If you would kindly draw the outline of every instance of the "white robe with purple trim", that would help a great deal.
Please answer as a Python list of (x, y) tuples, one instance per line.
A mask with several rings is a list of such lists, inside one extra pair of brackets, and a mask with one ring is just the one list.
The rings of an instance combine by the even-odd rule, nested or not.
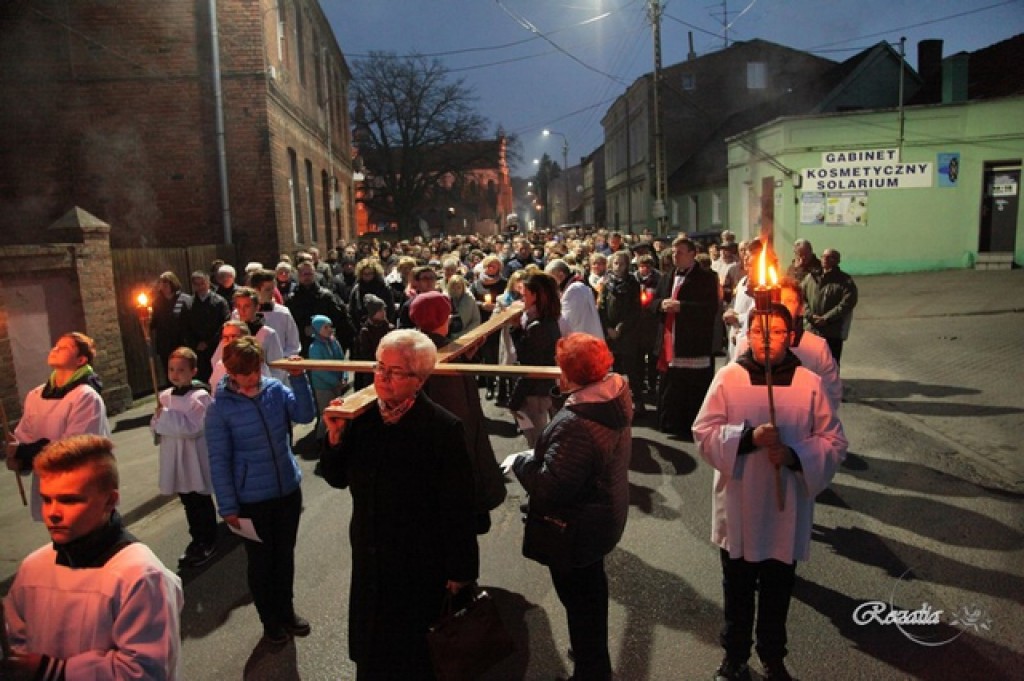
[(693, 426), (693, 433), (703, 459), (714, 467), (712, 541), (732, 557), (754, 562), (773, 559), (788, 563), (808, 560), (815, 497), (827, 487), (845, 457), (848, 443), (818, 376), (803, 367), (796, 367), (790, 386), (774, 386), (776, 422), (782, 442), (794, 450), (802, 466), (800, 472), (781, 467), (781, 485), (785, 499), (785, 509), (780, 512), (776, 506), (775, 471), (764, 449), (756, 449), (744, 455), (737, 454), (744, 427), (753, 427), (770, 422), (767, 389), (764, 385), (752, 385), (748, 371), (738, 363), (729, 363), (716, 374)]

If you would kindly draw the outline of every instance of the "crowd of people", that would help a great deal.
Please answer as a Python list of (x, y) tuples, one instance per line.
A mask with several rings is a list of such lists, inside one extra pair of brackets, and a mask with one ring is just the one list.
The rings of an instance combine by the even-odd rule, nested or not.
[[(857, 287), (831, 248), (818, 260), (809, 241), (799, 240), (770, 311), (755, 307), (753, 266), (766, 244), (722, 233), (720, 243), (572, 228), (535, 233), (344, 243), (321, 260), (317, 248), (281, 257), (272, 269), (253, 261), (242, 272), (222, 261), (190, 274), (191, 295), (173, 271), (158, 276), (151, 326), (153, 343), (167, 376), (151, 424), (160, 449), (160, 492), (181, 496), (191, 540), (178, 562), (183, 569), (202, 567), (217, 553), (217, 514), (246, 540), (248, 583), (269, 646), (310, 634), (311, 626), (292, 606), (295, 546), (302, 503), (300, 470), (293, 458), (291, 426), (318, 418), (323, 451), (316, 473), (353, 496), (349, 650), (362, 678), (433, 679), (423, 634), (447, 592), (457, 594), (478, 577), (477, 536), (490, 530), (490, 514), (505, 498), (504, 481), (484, 427), (482, 399), (508, 410), (530, 450), (502, 464), (528, 491), (524, 553), (547, 565), (568, 619), (578, 679), (611, 679), (607, 640), (607, 583), (602, 560), (622, 536), (626, 517), (631, 426), (638, 419), (698, 448), (715, 473), (713, 542), (720, 548), (725, 595), (724, 658), (716, 679), (747, 679), (756, 612), (757, 651), (768, 679), (787, 679), (785, 620), (797, 561), (807, 560), (812, 504), (845, 456), (846, 441), (837, 414), (843, 396), (838, 364), (857, 300)], [(49, 554), (36, 554), (21, 567), (5, 605), (16, 654), (2, 664), (26, 674), (96, 664), (97, 650), (110, 649), (115, 668), (126, 654), (152, 678), (177, 678), (179, 642), (149, 643), (124, 636), (122, 618), (141, 616), (121, 603), (102, 603), (111, 621), (99, 623), (80, 646), (51, 644), (35, 619), (42, 606), (63, 606), (78, 599), (70, 586), (85, 578), (61, 558), (85, 550), (91, 565), (107, 568), (133, 539), (124, 531), (109, 499), (117, 497), (117, 478), (91, 338), (73, 332), (61, 337), (50, 354), (51, 380), (29, 395), (20, 424), (6, 450), (8, 468), (33, 477), (33, 514), (51, 529), (57, 568), (47, 564), (43, 587), (38, 582)], [(561, 379), (431, 376), (439, 349), (519, 300), (525, 310), (475, 348), (473, 362), (561, 368)], [(182, 587), (150, 553), (142, 562), (159, 578), (150, 586), (171, 594), (153, 615), (174, 639)], [(375, 360), (373, 373), (271, 368), (270, 361), (287, 358)], [(372, 408), (349, 423), (327, 407), (372, 384), (377, 394)], [(777, 407), (771, 416), (743, 395), (763, 386), (770, 371)], [(48, 491), (48, 482), (81, 469), (78, 494)], [(87, 523), (67, 522), (74, 505), (90, 504)], [(716, 356), (728, 361), (716, 374)], [(419, 565), (413, 581), (405, 567)], [(75, 607), (98, 607), (86, 598)]]

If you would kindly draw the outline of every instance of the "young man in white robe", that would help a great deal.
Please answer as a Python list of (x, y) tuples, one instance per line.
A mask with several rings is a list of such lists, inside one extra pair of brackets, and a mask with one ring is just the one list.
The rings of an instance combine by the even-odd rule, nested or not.
[[(790, 680), (783, 660), (787, 652), (786, 620), (795, 577), (796, 562), (808, 560), (815, 497), (826, 488), (846, 455), (847, 441), (819, 376), (803, 367), (789, 349), (792, 339), (793, 319), (785, 306), (774, 304), (768, 327), (769, 347), (766, 352), (761, 316), (752, 311), (749, 320), (750, 351), (717, 372), (692, 428), (703, 459), (714, 468), (712, 540), (720, 548), (724, 594), (724, 626), (720, 636), (726, 655), (714, 678), (723, 681), (746, 680), (751, 677), (747, 666), (754, 627), (756, 594), (757, 652), (765, 669), (765, 680)], [(774, 425), (770, 416), (765, 368), (770, 365), (775, 409)]]

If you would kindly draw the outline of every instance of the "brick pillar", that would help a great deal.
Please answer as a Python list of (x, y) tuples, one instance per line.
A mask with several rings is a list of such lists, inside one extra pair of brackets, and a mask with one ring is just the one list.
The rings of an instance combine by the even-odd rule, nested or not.
[(72, 264), (78, 285), (85, 327), (81, 330), (94, 339), (97, 349), (94, 368), (103, 380), (103, 396), (109, 413), (116, 414), (132, 406), (132, 394), (127, 379), (126, 363), (122, 343), (122, 332), (119, 324), (110, 245), (110, 225), (76, 206), (48, 228), (49, 241), (69, 241), (72, 254)]

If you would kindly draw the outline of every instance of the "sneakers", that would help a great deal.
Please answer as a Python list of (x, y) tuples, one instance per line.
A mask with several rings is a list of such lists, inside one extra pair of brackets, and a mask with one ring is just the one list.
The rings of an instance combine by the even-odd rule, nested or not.
[(788, 671), (782, 658), (773, 660), (762, 660), (764, 671), (764, 679), (767, 681), (793, 681), (793, 678)]
[(293, 617), (291, 622), (285, 624), (284, 628), (287, 633), (293, 636), (300, 637), (305, 637), (310, 635), (311, 631), (311, 624), (305, 619), (297, 615)]
[(179, 557), (179, 566), (184, 567), (200, 567), (206, 564), (213, 558), (216, 551), (215, 545), (196, 542), (191, 542), (186, 549), (183, 555)]
[(751, 681), (749, 667), (745, 661), (730, 660), (728, 657), (723, 660), (714, 677), (714, 681)]

